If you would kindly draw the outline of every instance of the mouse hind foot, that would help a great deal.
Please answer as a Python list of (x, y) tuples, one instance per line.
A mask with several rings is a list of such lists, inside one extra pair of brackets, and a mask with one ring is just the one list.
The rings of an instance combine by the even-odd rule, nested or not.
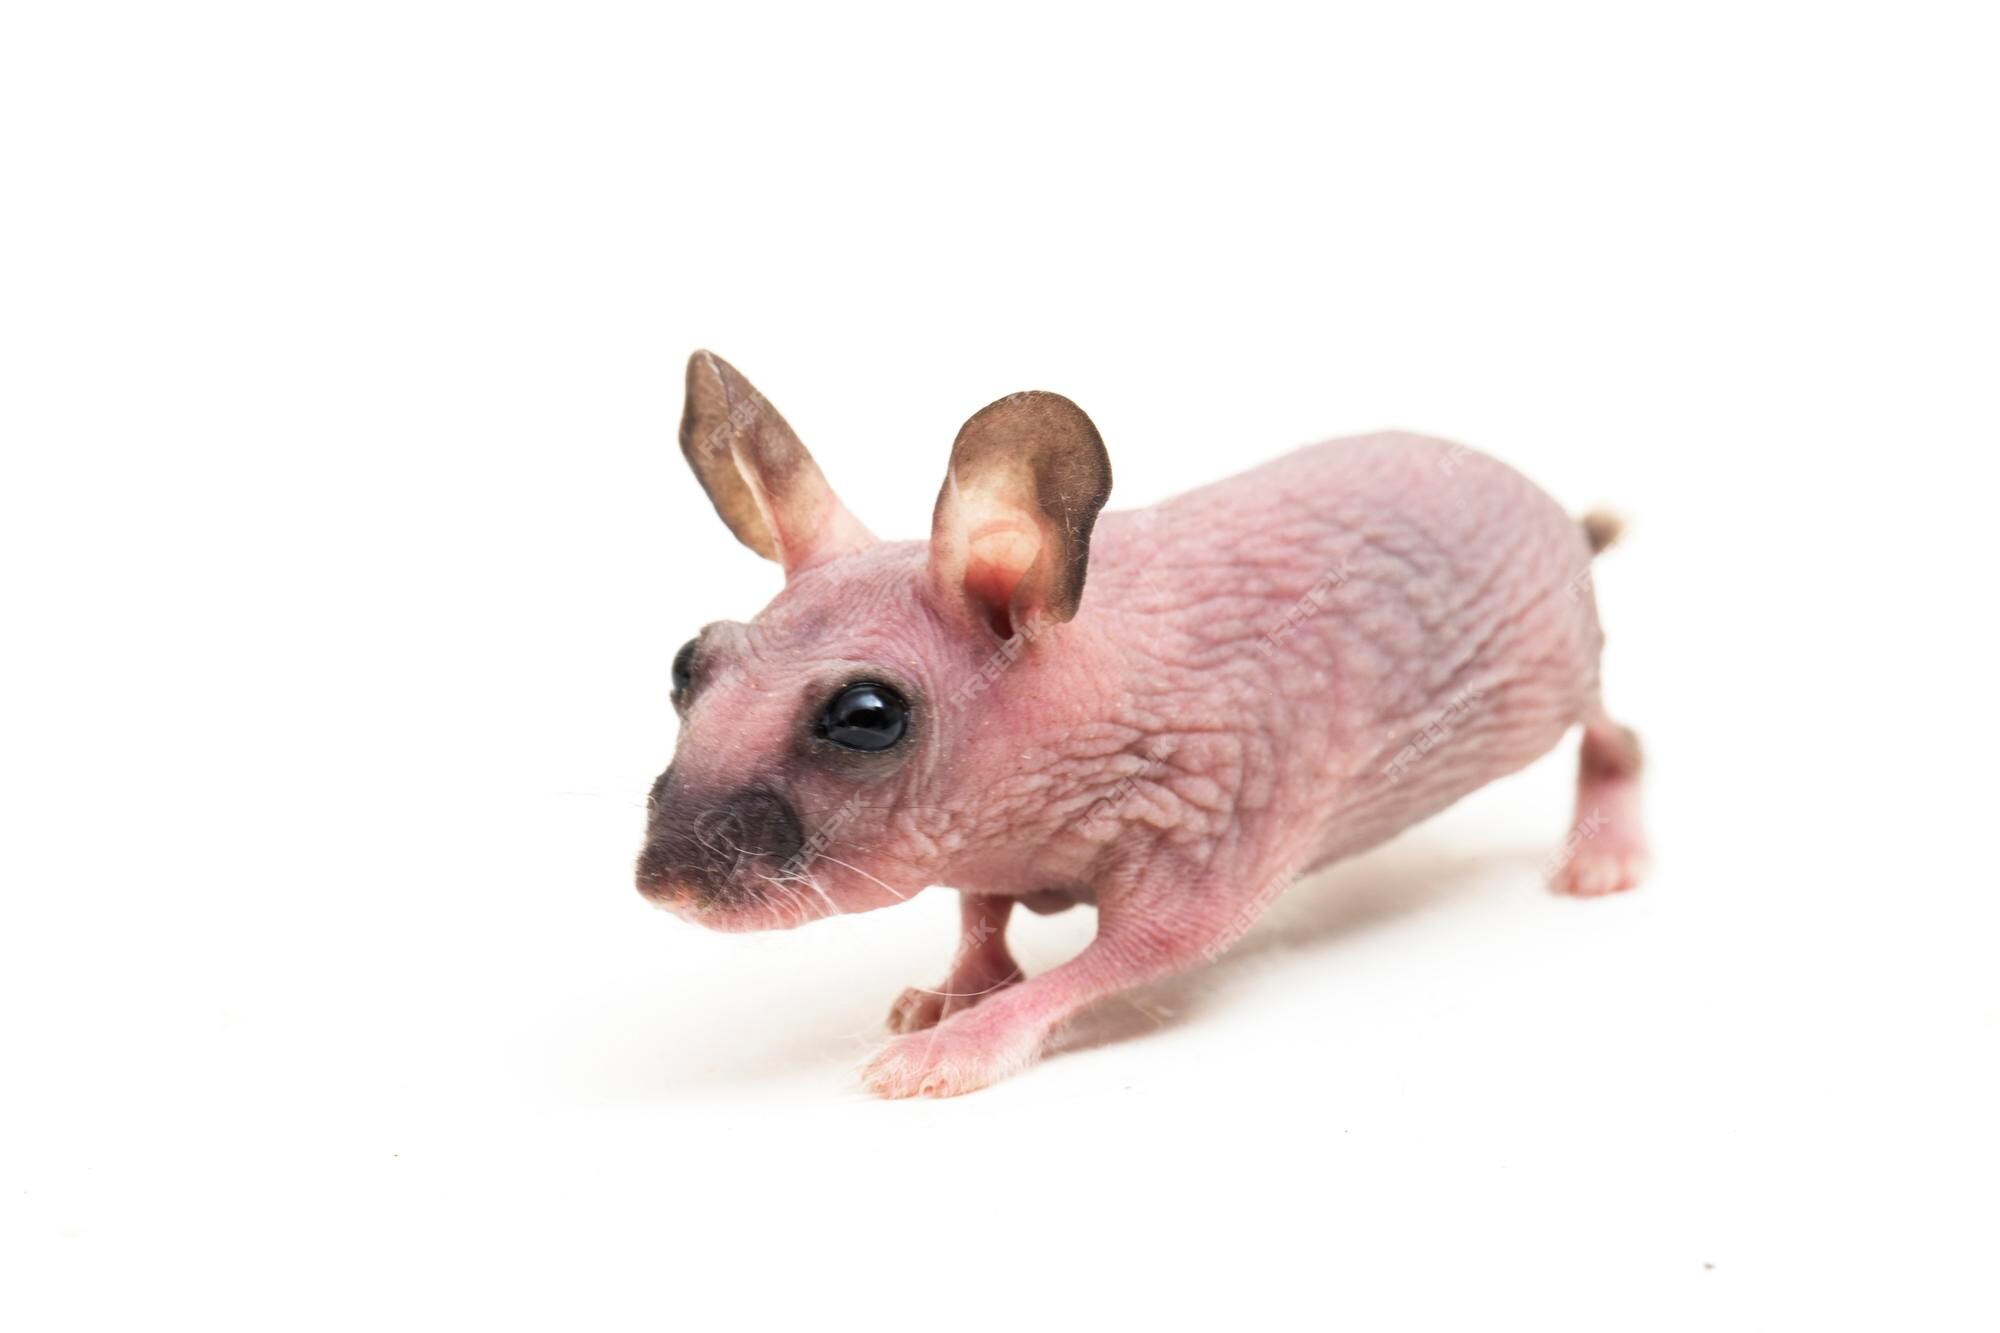
[(1643, 764), (1637, 734), (1600, 714), (1586, 722), (1582, 740), (1575, 819), (1568, 837), (1543, 864), (1544, 877), (1556, 891), (1580, 897), (1602, 896), (1630, 889), (1642, 879), (1649, 858), (1641, 819), (1639, 775)]

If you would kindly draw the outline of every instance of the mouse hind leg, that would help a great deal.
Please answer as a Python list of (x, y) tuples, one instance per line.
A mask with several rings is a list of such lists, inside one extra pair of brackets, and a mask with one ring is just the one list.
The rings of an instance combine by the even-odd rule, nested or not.
[(1582, 740), (1575, 819), (1567, 839), (1543, 864), (1544, 876), (1557, 891), (1578, 896), (1602, 896), (1635, 887), (1645, 871), (1648, 855), (1641, 818), (1639, 777), (1643, 761), (1635, 732), (1616, 723), (1600, 709), (1586, 719)]

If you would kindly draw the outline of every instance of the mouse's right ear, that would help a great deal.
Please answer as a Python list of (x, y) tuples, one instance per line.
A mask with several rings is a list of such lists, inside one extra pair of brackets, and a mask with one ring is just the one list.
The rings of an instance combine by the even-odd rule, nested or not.
[(1112, 489), (1109, 457), (1094, 425), (1078, 406), (1059, 394), (1030, 390), (989, 404), (967, 421), (954, 442), (947, 475), (934, 510), (928, 569), (934, 588), (948, 603), (962, 604), (978, 622), (1003, 639), (1047, 621), (1064, 622), (1076, 615), (1083, 589), (1093, 526)]
[(747, 547), (783, 565), (788, 578), (821, 562), (872, 545), (874, 538), (837, 498), (807, 450), (769, 401), (734, 367), (709, 351), (696, 351), (687, 364), (685, 406), (679, 436), (681, 449), (721, 518)]

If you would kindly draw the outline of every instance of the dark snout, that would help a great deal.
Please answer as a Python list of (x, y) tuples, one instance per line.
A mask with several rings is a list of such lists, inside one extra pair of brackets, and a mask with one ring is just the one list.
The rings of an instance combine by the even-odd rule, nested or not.
[(786, 797), (767, 787), (751, 786), (716, 795), (687, 790), (670, 767), (656, 782), (649, 797), (646, 841), (636, 866), (639, 891), (658, 902), (706, 907), (745, 906), (759, 898), (758, 888), (802, 850), (806, 838), (796, 812)]

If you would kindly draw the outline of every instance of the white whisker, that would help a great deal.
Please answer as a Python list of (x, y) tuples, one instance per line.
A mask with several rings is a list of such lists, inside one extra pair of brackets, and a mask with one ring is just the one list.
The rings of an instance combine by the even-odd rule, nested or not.
[(847, 869), (878, 885), (901, 901), (908, 901), (908, 895), (901, 893), (878, 878), (852, 865), (821, 852), (820, 858)]

